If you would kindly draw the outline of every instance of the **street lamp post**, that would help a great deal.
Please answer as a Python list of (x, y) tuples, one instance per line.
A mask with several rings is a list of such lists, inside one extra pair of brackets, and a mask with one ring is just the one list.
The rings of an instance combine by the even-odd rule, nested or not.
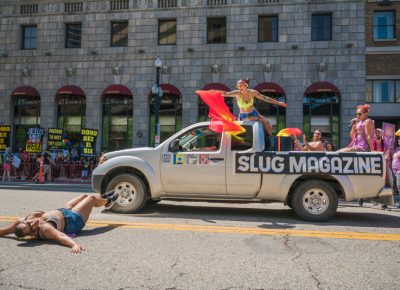
[(153, 85), (152, 90), (153, 96), (155, 103), (155, 140), (154, 145), (157, 146), (160, 144), (160, 127), (159, 120), (160, 102), (160, 98), (163, 94), (162, 90), (160, 86), (160, 70), (163, 64), (162, 60), (158, 57), (157, 57), (154, 63), (154, 64), (156, 68), (156, 83)]

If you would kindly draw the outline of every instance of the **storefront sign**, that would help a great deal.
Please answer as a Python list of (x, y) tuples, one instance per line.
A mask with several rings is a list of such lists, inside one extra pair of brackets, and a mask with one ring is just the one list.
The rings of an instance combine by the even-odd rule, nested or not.
[(44, 128), (40, 128), (37, 127), (33, 128), (29, 128), (27, 129), (26, 138), (26, 152), (31, 153), (38, 153), (42, 152), (43, 148), (42, 148), (44, 132), (45, 130)]
[(0, 128), (0, 152), (4, 152), (8, 146), (9, 147), (10, 147), (9, 136), (10, 138), (11, 127), (9, 126), (1, 125)]
[(48, 128), (48, 146), (49, 150), (55, 150), (62, 149), (63, 141), (62, 136), (63, 138), (63, 131), (62, 129), (52, 128)]
[(383, 132), (383, 139), (385, 147), (385, 150), (392, 150), (394, 149), (395, 135), (395, 128), (396, 128), (394, 124), (386, 123), (384, 122), (382, 126)]
[(81, 132), (83, 146), (83, 150), (82, 155), (92, 156), (96, 154), (96, 139), (97, 141), (98, 130), (90, 129), (82, 129)]
[(340, 154), (310, 153), (296, 153), (292, 152), (284, 154), (262, 152), (260, 153), (236, 153), (235, 167), (236, 173), (255, 173), (278, 174), (293, 174), (316, 173), (322, 173), (336, 175), (383, 175), (383, 154), (377, 154), (346, 153)]

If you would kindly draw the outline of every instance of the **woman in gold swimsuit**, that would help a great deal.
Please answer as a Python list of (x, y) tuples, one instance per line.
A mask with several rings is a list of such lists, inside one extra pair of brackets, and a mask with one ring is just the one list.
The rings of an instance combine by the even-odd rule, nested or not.
[(272, 126), (266, 118), (260, 114), (254, 106), (254, 98), (260, 99), (260, 100), (283, 107), (287, 107), (287, 103), (277, 101), (272, 98), (265, 96), (261, 94), (257, 91), (249, 88), (249, 80), (245, 79), (242, 79), (238, 81), (236, 86), (238, 90), (236, 90), (229, 92), (220, 91), (221, 95), (225, 97), (236, 97), (237, 103), (240, 110), (239, 120), (245, 120), (258, 121), (262, 122), (265, 131), (267, 135), (272, 135)]

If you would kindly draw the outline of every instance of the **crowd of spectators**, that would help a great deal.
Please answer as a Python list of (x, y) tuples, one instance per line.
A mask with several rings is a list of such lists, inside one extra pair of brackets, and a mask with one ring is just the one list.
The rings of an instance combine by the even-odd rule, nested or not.
[(52, 182), (58, 178), (63, 178), (74, 179), (79, 178), (83, 181), (90, 178), (93, 170), (97, 165), (100, 158), (100, 153), (96, 156), (83, 156), (76, 150), (66, 151), (68, 150), (50, 152), (46, 151), (42, 153), (28, 153), (21, 149), (14, 153), (11, 148), (7, 148), (5, 153), (0, 156), (0, 173), (3, 182), (11, 181), (11, 177), (16, 180), (30, 180), (34, 182), (39, 182), (39, 175), (41, 163), (42, 163), (42, 170), (43, 182)]

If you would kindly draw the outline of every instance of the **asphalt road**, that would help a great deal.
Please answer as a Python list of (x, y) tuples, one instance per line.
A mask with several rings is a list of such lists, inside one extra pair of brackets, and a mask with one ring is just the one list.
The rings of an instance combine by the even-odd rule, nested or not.
[[(103, 209), (95, 209), (86, 228), (75, 240), (87, 248), (83, 254), (71, 254), (68, 249), (53, 243), (34, 241), (18, 240), (12, 236), (0, 238), (0, 289), (399, 289), (400, 243), (400, 209), (385, 211), (369, 203), (362, 208), (353, 203), (341, 203), (335, 218), (327, 223), (314, 224), (299, 220), (289, 209), (278, 203), (264, 204), (188, 203), (162, 202), (156, 205), (146, 207), (140, 215), (119, 215)], [(81, 192), (91, 192), (90, 187), (77, 185), (71, 186), (52, 185), (37, 187), (0, 185), (0, 226), (6, 225), (13, 217), (26, 215), (30, 210), (58, 208)]]

